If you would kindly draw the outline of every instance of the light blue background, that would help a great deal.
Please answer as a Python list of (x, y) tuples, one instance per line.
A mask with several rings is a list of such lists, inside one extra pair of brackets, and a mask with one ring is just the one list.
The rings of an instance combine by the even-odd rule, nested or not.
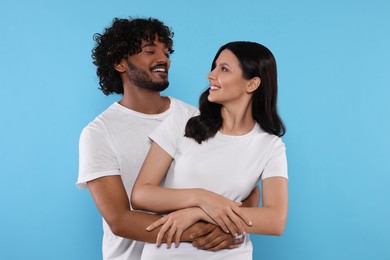
[(175, 47), (170, 74), (171, 85), (167, 93), (195, 105), (201, 92), (207, 86), (206, 75), (217, 48), (226, 42), (236, 40), (248, 40), (260, 42), (269, 47), (275, 54), (278, 64), (280, 94), (279, 108), (288, 130), (284, 139), (288, 149), (290, 182), (289, 215), (287, 227), (282, 237), (253, 236), (256, 259), (390, 259), (390, 165), (389, 160), (390, 104), (390, 2), (386, 0), (268, 1), (263, 0), (215, 1), (129, 1), (51, 1), (47, 0), (25, 1), (0, 1), (0, 85), (1, 89), (0, 118), (0, 174), (0, 259), (101, 259), (101, 220), (88, 191), (75, 188), (78, 168), (78, 140), (81, 129), (119, 96), (106, 97), (99, 91), (95, 68), (91, 62), (90, 52), (94, 45), (92, 35), (109, 25), (113, 17), (158, 17), (175, 30)]

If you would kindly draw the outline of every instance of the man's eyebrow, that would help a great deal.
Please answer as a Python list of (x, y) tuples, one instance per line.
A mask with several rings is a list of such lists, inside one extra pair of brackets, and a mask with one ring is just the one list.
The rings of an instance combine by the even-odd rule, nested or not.
[(152, 46), (156, 46), (156, 44), (152, 43), (146, 43), (142, 46), (141, 47), (141, 48), (150, 47)]

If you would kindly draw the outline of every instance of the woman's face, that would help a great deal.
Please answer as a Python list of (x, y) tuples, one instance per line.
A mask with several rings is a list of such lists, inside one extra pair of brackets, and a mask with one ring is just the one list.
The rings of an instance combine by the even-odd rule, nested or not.
[(228, 102), (238, 103), (243, 100), (247, 100), (248, 94), (246, 90), (249, 84), (250, 80), (244, 79), (242, 70), (239, 64), (239, 60), (230, 50), (226, 49), (220, 53), (215, 63), (215, 68), (207, 75), (210, 85), (208, 100), (212, 102), (224, 105)]

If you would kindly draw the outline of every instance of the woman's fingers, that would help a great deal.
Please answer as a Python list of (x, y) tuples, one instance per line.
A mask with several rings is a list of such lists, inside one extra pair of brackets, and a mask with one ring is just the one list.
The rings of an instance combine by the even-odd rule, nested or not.
[(252, 226), (253, 224), (251, 220), (248, 215), (244, 212), (238, 207), (233, 207), (232, 210), (235, 214), (241, 218), (248, 226)]
[(246, 233), (245, 225), (242, 223), (245, 223), (250, 226), (252, 223), (250, 219), (239, 207), (235, 206), (231, 207), (226, 207), (226, 208), (219, 211), (214, 212), (214, 214), (209, 216), (226, 232), (234, 235)]
[(252, 221), (250, 219), (240, 208), (236, 207), (233, 207), (226, 210), (225, 215), (221, 216), (221, 218), (223, 221), (225, 225), (233, 235), (244, 234), (246, 233), (246, 229), (243, 223), (243, 222), (250, 226), (252, 225)]
[[(160, 246), (163, 240), (165, 233), (170, 229), (171, 223), (167, 222), (161, 227), (161, 228), (157, 236), (156, 241), (156, 245), (159, 246)], [(168, 243), (168, 239), (167, 239), (166, 243), (167, 241), (167, 245)]]
[(166, 234), (166, 247), (169, 248), (170, 248), (173, 240), (173, 238), (176, 232), (176, 225), (173, 223), (169, 228), (168, 232)]
[(172, 223), (172, 225), (166, 223), (162, 228), (159, 233), (158, 235), (157, 242), (158, 246), (160, 245), (165, 234), (166, 243), (166, 247), (169, 248), (171, 247), (172, 243), (174, 243), (176, 248), (177, 247), (178, 247), (180, 243), (181, 237), (184, 231), (183, 229), (176, 225), (176, 223)]
[(218, 216), (214, 217), (214, 218), (212, 217), (216, 223), (220, 226), (223, 231), (227, 233), (230, 233), (230, 231), (228, 227), (226, 225), (222, 218)]
[(146, 228), (147, 231), (151, 231), (160, 226), (164, 224), (166, 224), (164, 223), (168, 220), (166, 219), (168, 218), (165, 217), (161, 218), (158, 220), (154, 222)]
[(173, 242), (177, 248), (180, 243), (181, 237), (183, 233), (186, 229), (197, 221), (198, 221), (196, 214), (194, 214), (194, 209), (185, 209), (174, 212), (173, 212), (168, 215), (163, 217), (158, 221), (157, 221), (147, 228), (154, 228), (162, 224), (162, 225), (156, 239), (156, 245), (159, 246), (165, 241), (167, 248), (171, 248)]
[(230, 234), (232, 234), (234, 237), (237, 233), (238, 235), (239, 230), (237, 229), (236, 225), (228, 215), (224, 215), (226, 216), (221, 217), (222, 220), (228, 229)]
[(178, 228), (175, 233), (175, 239), (174, 244), (175, 242), (175, 247), (178, 247), (179, 246), (182, 234), (185, 231), (182, 229)]
[(243, 222), (235, 213), (231, 212), (228, 216), (230, 220), (231, 220), (233, 224), (233, 228), (235, 228), (236, 233), (231, 233), (235, 236), (246, 233), (245, 227), (243, 226)]

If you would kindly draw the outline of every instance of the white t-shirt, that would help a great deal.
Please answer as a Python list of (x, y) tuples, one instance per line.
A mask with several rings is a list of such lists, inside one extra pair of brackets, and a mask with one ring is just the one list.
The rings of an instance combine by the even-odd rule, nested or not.
[[(165, 180), (164, 186), (170, 188), (203, 188), (215, 192), (235, 201), (242, 201), (247, 197), (260, 180), (271, 177), (277, 176), (288, 178), (285, 146), (280, 137), (264, 132), (258, 124), (247, 134), (239, 136), (225, 135), (219, 132), (212, 138), (199, 145), (194, 139), (184, 137), (184, 130), (188, 118), (174, 114), (157, 128), (149, 137), (161, 147), (174, 159), (170, 167)], [(248, 235), (244, 243), (234, 250), (223, 250), (216, 252), (211, 252), (197, 249), (189, 243), (181, 243), (178, 248), (172, 247), (168, 249), (163, 245), (158, 248), (153, 244), (145, 244), (142, 260), (157, 259), (224, 259), (241, 259), (252, 259), (252, 245)]]
[[(79, 173), (76, 185), (80, 188), (87, 188), (86, 182), (105, 176), (120, 175), (124, 185), (130, 201), (131, 192), (136, 178), (149, 149), (151, 142), (148, 135), (157, 128), (158, 125), (170, 115), (174, 113), (182, 113), (182, 111), (197, 111), (197, 109), (176, 99), (170, 97), (171, 103), (170, 108), (166, 111), (160, 114), (149, 115), (137, 112), (124, 107), (117, 103), (113, 104), (83, 129), (80, 137), (79, 150)], [(135, 260), (140, 259), (142, 250), (144, 243), (127, 239), (114, 235), (111, 231), (107, 223), (103, 220), (103, 231), (104, 231), (102, 248), (103, 254), (103, 259)]]

